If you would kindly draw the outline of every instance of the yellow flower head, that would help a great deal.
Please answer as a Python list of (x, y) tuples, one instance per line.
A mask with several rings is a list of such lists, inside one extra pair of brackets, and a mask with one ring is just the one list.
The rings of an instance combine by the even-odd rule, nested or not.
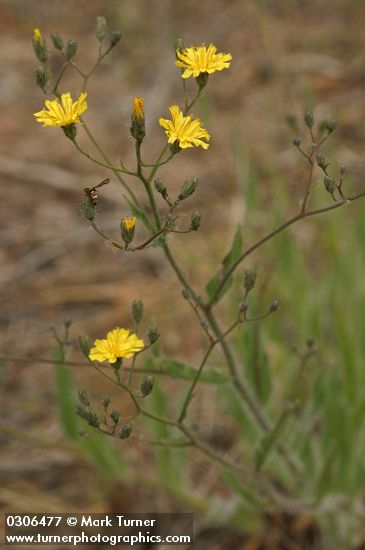
[(201, 125), (201, 121), (191, 115), (184, 116), (178, 105), (174, 105), (169, 108), (172, 118), (172, 120), (161, 118), (159, 119), (159, 123), (165, 130), (165, 132), (168, 137), (168, 143), (171, 144), (177, 143), (181, 149), (200, 146), (206, 149), (210, 146), (202, 139), (210, 140), (210, 136), (207, 131)]
[(230, 67), (230, 62), (232, 59), (232, 54), (218, 53), (215, 45), (211, 44), (207, 48), (204, 44), (198, 47), (193, 47), (187, 48), (182, 51), (176, 49), (176, 55), (178, 59), (175, 63), (180, 68), (185, 69), (182, 74), (182, 78), (197, 77), (202, 73), (206, 73), (210, 74)]
[(138, 120), (140, 121), (144, 120), (144, 99), (142, 98), (136, 97), (134, 98), (133, 113), (133, 117)]
[(94, 343), (94, 347), (90, 350), (89, 357), (91, 361), (96, 361), (101, 362), (108, 360), (110, 364), (114, 363), (120, 358), (129, 358), (144, 348), (144, 341), (135, 334), (126, 329), (122, 329), (118, 327), (107, 333), (106, 339), (97, 339)]
[(44, 126), (65, 127), (76, 123), (80, 123), (80, 116), (87, 108), (87, 101), (86, 103), (87, 92), (81, 93), (78, 99), (73, 103), (70, 93), (69, 92), (61, 95), (61, 104), (58, 99), (50, 100), (45, 100), (45, 106), (48, 108), (34, 114), (38, 122), (42, 122)]
[(38, 28), (34, 28), (33, 31), (33, 40), (38, 43), (44, 40), (43, 39), (41, 32)]

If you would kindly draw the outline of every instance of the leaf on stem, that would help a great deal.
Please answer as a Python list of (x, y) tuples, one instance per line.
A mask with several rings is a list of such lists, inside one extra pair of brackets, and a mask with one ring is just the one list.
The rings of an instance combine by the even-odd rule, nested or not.
[(240, 257), (243, 251), (243, 240), (240, 226), (238, 226), (236, 230), (230, 250), (223, 260), (222, 262), (222, 266), (219, 272), (211, 278), (206, 287), (206, 289), (209, 299), (214, 301), (213, 303), (217, 302), (229, 289), (233, 282), (233, 277), (229, 277), (217, 295), (217, 291), (220, 286), (222, 280), (235, 261)]

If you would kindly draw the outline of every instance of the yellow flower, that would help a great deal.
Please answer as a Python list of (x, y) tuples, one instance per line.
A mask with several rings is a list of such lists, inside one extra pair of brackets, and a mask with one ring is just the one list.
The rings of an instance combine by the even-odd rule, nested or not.
[(44, 101), (48, 110), (44, 109), (34, 114), (38, 122), (42, 122), (44, 126), (65, 127), (76, 123), (80, 123), (80, 116), (87, 108), (87, 101), (86, 103), (87, 92), (81, 93), (78, 99), (73, 103), (70, 93), (69, 92), (61, 95), (61, 105), (58, 99)]
[(38, 43), (42, 41), (43, 39), (42, 35), (39, 29), (38, 28), (34, 28), (33, 31), (33, 40)]
[(193, 47), (187, 48), (182, 51), (176, 49), (176, 55), (178, 59), (175, 63), (178, 67), (185, 69), (182, 74), (182, 78), (197, 77), (202, 73), (206, 73), (210, 74), (230, 67), (230, 62), (232, 58), (232, 54), (217, 53), (217, 47), (211, 43), (207, 49), (204, 44), (198, 47)]
[(172, 120), (161, 118), (159, 119), (159, 123), (165, 130), (165, 132), (168, 137), (168, 143), (171, 144), (177, 143), (181, 149), (197, 146), (201, 146), (206, 150), (210, 145), (202, 140), (203, 139), (210, 140), (210, 136), (205, 128), (203, 128), (199, 119), (192, 116), (193, 115), (184, 116), (178, 105), (174, 105), (168, 108), (171, 112)]
[(133, 117), (138, 120), (144, 120), (144, 100), (143, 98), (135, 97), (134, 100), (133, 113)]
[(89, 356), (90, 360), (101, 362), (108, 360), (110, 364), (114, 363), (120, 358), (129, 358), (144, 348), (144, 341), (135, 334), (126, 329), (122, 329), (118, 327), (107, 333), (106, 339), (98, 339), (94, 341), (94, 346), (90, 351)]

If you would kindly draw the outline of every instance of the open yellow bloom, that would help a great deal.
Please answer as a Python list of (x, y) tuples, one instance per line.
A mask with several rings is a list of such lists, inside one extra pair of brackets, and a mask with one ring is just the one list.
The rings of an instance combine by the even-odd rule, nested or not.
[(38, 28), (34, 28), (36, 29), (33, 29), (33, 38), (35, 42), (41, 42), (43, 39), (42, 35), (39, 29)]
[(197, 77), (202, 73), (206, 73), (210, 74), (230, 67), (230, 62), (232, 59), (232, 54), (218, 53), (215, 44), (210, 44), (207, 49), (204, 44), (198, 47), (193, 47), (187, 48), (182, 51), (176, 49), (176, 53), (178, 60), (174, 63), (179, 67), (185, 69), (182, 74), (182, 78)]
[(200, 146), (206, 149), (210, 146), (202, 139), (210, 140), (210, 136), (207, 131), (201, 125), (201, 121), (191, 115), (184, 116), (178, 105), (174, 105), (168, 108), (171, 112), (172, 120), (161, 118), (159, 119), (159, 123), (165, 130), (165, 132), (168, 137), (168, 143), (173, 145), (176, 141), (181, 149), (197, 146)]
[(71, 95), (69, 92), (61, 95), (61, 104), (58, 99), (51, 100), (46, 100), (45, 103), (46, 108), (34, 114), (38, 122), (42, 122), (44, 126), (65, 127), (76, 123), (80, 123), (80, 116), (87, 108), (87, 101), (86, 103), (87, 92), (83, 92), (75, 102), (72, 101)]
[(129, 358), (144, 348), (144, 341), (135, 334), (126, 329), (122, 329), (118, 327), (107, 333), (106, 339), (98, 339), (94, 341), (94, 346), (90, 351), (89, 356), (90, 360), (101, 362), (108, 360), (110, 364), (114, 363), (120, 358)]

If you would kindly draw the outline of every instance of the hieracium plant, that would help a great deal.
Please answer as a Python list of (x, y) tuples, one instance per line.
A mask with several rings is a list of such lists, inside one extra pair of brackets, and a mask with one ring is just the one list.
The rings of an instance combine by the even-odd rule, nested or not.
[[(159, 168), (186, 154), (185, 150), (201, 147), (208, 156), (211, 135), (194, 113), (196, 104), (209, 85), (214, 86), (214, 73), (230, 69), (233, 55), (219, 52), (215, 44), (186, 47), (181, 40), (176, 42), (175, 59), (171, 56), (171, 69), (183, 83), (183, 97), (167, 107), (158, 122), (166, 137), (166, 143), (154, 163), (146, 162), (143, 146), (146, 134), (144, 98), (136, 97), (131, 108), (130, 132), (135, 145), (135, 167), (113, 163), (87, 123), (87, 87), (99, 64), (119, 42), (121, 34), (108, 30), (105, 19), (100, 17), (97, 22), (96, 37), (99, 49), (94, 65), (87, 73), (75, 61), (78, 45), (71, 39), (66, 44), (58, 32), (51, 35), (53, 46), (64, 62), (58, 75), (53, 75), (48, 44), (38, 28), (34, 30), (33, 47), (41, 66), (36, 71), (37, 84), (49, 98), (34, 116), (43, 126), (60, 128), (76, 151), (104, 169), (109, 178), (84, 190), (82, 209), (86, 221), (102, 239), (122, 254), (140, 252), (153, 246), (157, 255), (162, 252), (176, 276), (176, 284), (180, 285), (182, 298), (191, 308), (192, 316), (196, 317), (206, 341), (206, 348), (195, 368), (163, 355), (161, 349), (164, 337), (153, 323), (145, 332), (140, 331), (145, 315), (143, 302), (136, 295), (131, 312), (131, 327), (105, 327), (105, 336), (92, 342), (86, 334), (79, 337), (81, 351), (93, 368), (130, 398), (134, 408), (134, 415), (127, 417), (108, 397), (96, 396), (93, 403), (86, 390), (80, 390), (77, 412), (94, 430), (124, 440), (132, 438), (183, 453), (190, 447), (221, 468), (227, 485), (240, 496), (247, 509), (318, 513), (321, 503), (323, 482), (334, 458), (332, 454), (319, 464), (307, 461), (308, 448), (297, 443), (293, 435), (303, 423), (306, 407), (299, 393), (287, 392), (288, 399), (282, 403), (280, 414), (273, 416), (269, 405), (259, 398), (245, 378), (241, 360), (229, 337), (234, 332), (244, 331), (248, 323), (259, 323), (276, 312), (279, 303), (274, 299), (260, 311), (251, 312), (250, 298), (257, 281), (256, 271), (249, 265), (239, 270), (253, 252), (295, 223), (339, 208), (362, 197), (364, 192), (353, 196), (346, 191), (344, 184), (345, 167), (341, 166), (339, 174), (334, 174), (322, 149), (327, 139), (336, 128), (332, 119), (316, 127), (312, 111), (306, 111), (304, 118), (308, 140), (306, 146), (298, 136), (292, 142), (309, 168), (299, 207), (291, 217), (243, 250), (240, 235), (237, 231), (232, 245), (203, 291), (192, 286), (186, 273), (175, 257), (169, 238), (170, 234), (191, 233), (201, 230), (201, 214), (197, 211), (191, 211), (189, 224), (182, 224), (178, 211), (198, 189), (199, 179), (194, 174), (183, 183), (175, 197), (168, 184), (157, 177)], [(206, 439), (205, 435), (191, 419), (192, 406), (203, 384), (218, 384), (240, 411), (251, 419), (254, 429), (237, 440), (230, 453), (224, 453)], [(120, 220), (120, 239), (111, 238), (98, 222), (98, 194), (103, 192), (102, 186), (116, 183), (123, 187), (126, 215)], [(242, 291), (240, 300), (228, 326), (222, 326), (215, 309), (223, 298), (229, 298), (234, 276), (240, 281)], [(163, 393), (158, 379), (162, 376), (180, 380), (181, 388), (175, 390), (177, 397), (163, 396), (169, 404), (166, 415), (154, 409), (153, 392)], [(328, 192), (328, 202), (317, 208), (310, 207), (315, 172), (322, 173), (324, 189)], [(77, 97), (62, 88), (63, 75), (69, 68), (81, 79), (81, 92)], [(313, 340), (308, 340), (306, 349), (301, 358), (301, 370), (306, 368), (308, 358), (316, 352)], [(79, 143), (79, 132), (84, 133), (96, 151), (95, 157)], [(220, 370), (212, 369), (211, 362), (218, 347), (222, 352)], [(159, 438), (152, 440), (149, 435), (152, 423), (162, 427)], [(237, 422), (241, 415), (228, 406), (228, 411)], [(194, 94), (189, 98), (187, 83), (193, 80)], [(46, 127), (50, 139), (57, 139), (56, 133)], [(149, 207), (141, 198), (144, 192)], [(176, 318), (176, 331), (180, 322)]]

